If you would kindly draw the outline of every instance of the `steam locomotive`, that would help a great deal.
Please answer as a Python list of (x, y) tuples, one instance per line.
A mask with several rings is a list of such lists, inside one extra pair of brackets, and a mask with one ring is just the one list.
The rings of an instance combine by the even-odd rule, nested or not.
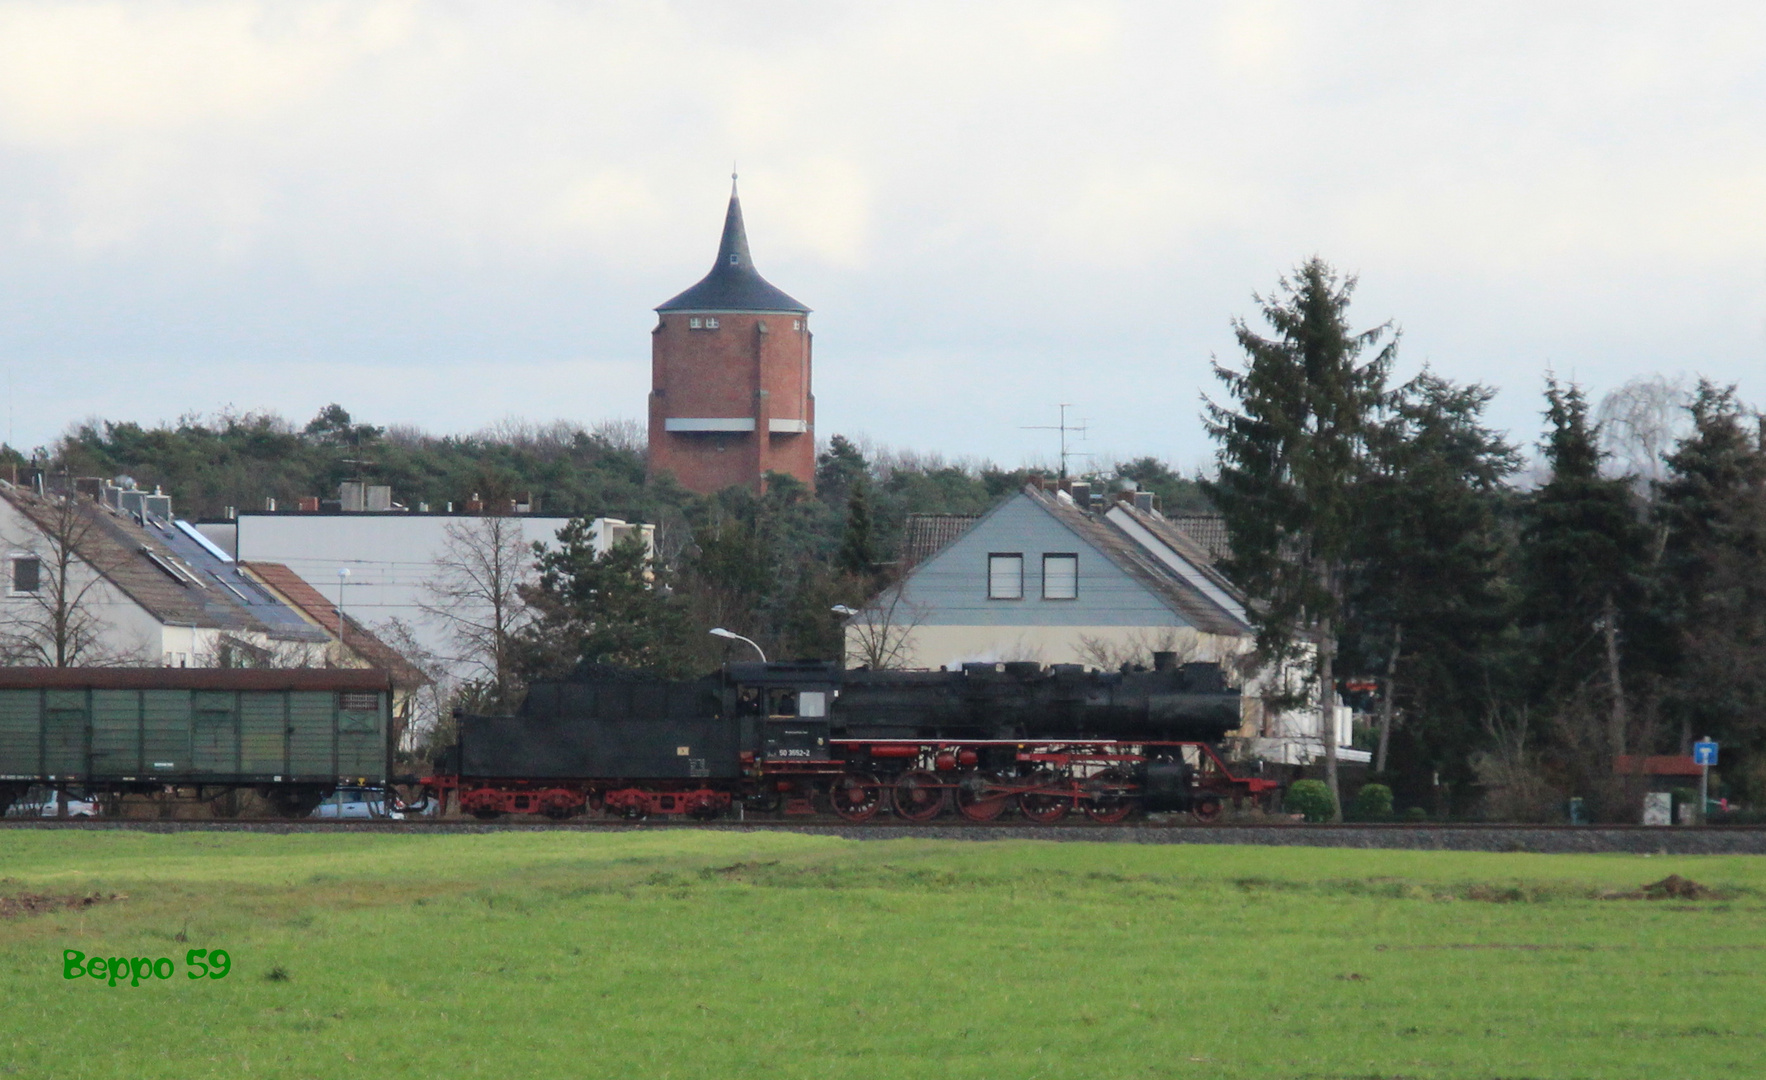
[(1110, 824), (1139, 811), (1179, 811), (1213, 821), (1227, 799), (1253, 797), (1278, 786), (1272, 781), (1234, 776), (1213, 746), (1240, 723), (1239, 697), (1216, 664), (1177, 664), (1173, 654), (1160, 653), (1152, 670), (1095, 671), (1069, 664), (971, 663), (952, 671), (845, 670), (828, 663), (732, 663), (696, 681), (668, 681), (608, 670), (533, 685), (515, 716), (461, 715), (458, 740), (435, 775), (423, 779), (424, 792), (483, 819), (508, 814), (540, 814), (559, 820), (594, 811), (639, 820), (654, 815), (712, 818), (731, 813), (833, 814), (860, 823), (888, 812), (908, 822), (929, 822), (952, 810), (971, 821), (990, 822), (1013, 810), (1034, 823), (1053, 823), (1074, 812)]

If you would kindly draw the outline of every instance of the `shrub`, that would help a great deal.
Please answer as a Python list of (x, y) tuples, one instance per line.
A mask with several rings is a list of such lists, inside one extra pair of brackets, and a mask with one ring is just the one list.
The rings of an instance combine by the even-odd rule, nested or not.
[(1296, 781), (1290, 785), (1284, 797), (1284, 806), (1289, 812), (1302, 814), (1307, 822), (1324, 822), (1332, 820), (1337, 805), (1328, 787), (1323, 781), (1307, 779)]
[(1412, 822), (1426, 822), (1429, 818), (1428, 812), (1424, 807), (1418, 806), (1412, 806), (1405, 812), (1404, 816), (1405, 820)]
[(1360, 788), (1350, 808), (1350, 816), (1359, 821), (1381, 821), (1390, 819), (1393, 814), (1393, 793), (1387, 785), (1376, 783), (1367, 783)]

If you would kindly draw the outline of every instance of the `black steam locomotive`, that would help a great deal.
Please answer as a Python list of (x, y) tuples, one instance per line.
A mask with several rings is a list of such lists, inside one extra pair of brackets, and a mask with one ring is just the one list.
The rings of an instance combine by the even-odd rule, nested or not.
[(850, 671), (825, 663), (735, 663), (695, 681), (667, 681), (608, 670), (534, 685), (516, 716), (461, 716), (460, 739), (439, 773), (423, 780), (427, 792), (482, 818), (528, 813), (562, 819), (594, 810), (636, 820), (653, 815), (718, 816), (733, 812), (812, 814), (828, 809), (850, 822), (867, 821), (888, 810), (907, 822), (929, 822), (951, 809), (973, 821), (992, 821), (1013, 808), (1033, 822), (1052, 823), (1076, 811), (1102, 822), (1118, 822), (1137, 810), (1187, 811), (1211, 821), (1227, 798), (1257, 795), (1275, 783), (1233, 776), (1212, 746), (1240, 724), (1240, 700), (1215, 664), (1176, 664), (1170, 654), (1157, 655), (1154, 670), (1090, 671), (1078, 665), (1015, 663), (965, 664), (960, 671)]

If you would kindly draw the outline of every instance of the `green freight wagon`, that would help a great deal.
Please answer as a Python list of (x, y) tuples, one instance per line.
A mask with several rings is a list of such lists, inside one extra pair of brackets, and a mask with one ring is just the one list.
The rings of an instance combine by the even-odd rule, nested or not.
[(387, 672), (362, 669), (271, 670), (159, 668), (123, 669), (0, 668), (0, 808), (12, 804), (34, 783), (83, 792), (89, 797), (173, 790), (202, 800), (237, 788), (255, 788), (289, 814), (305, 815), (341, 783), (381, 787), (389, 779), (391, 682)]

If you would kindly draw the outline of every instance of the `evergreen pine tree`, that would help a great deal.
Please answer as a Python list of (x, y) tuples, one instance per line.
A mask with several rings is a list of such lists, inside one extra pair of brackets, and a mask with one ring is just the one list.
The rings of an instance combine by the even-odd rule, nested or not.
[(1670, 630), (1666, 710), (1677, 723), (1681, 753), (1689, 753), (1694, 735), (1710, 735), (1758, 752), (1766, 732), (1766, 455), (1757, 418), (1746, 417), (1732, 390), (1701, 381), (1691, 406), (1694, 429), (1666, 458), (1668, 474), (1658, 491), (1656, 518), (1665, 531), (1658, 580), (1659, 611)]
[(596, 556), (587, 519), (577, 518), (565, 525), (553, 547), (536, 545), (537, 581), (521, 591), (537, 617), (523, 632), (517, 649), (525, 677), (559, 677), (577, 665), (604, 665), (676, 675), (687, 674), (691, 665), (683, 617), (670, 596), (663, 570), (652, 561), (641, 538), (634, 536), (615, 543), (604, 555)]
[(838, 570), (855, 577), (865, 578), (874, 575), (878, 561), (872, 535), (872, 523), (867, 486), (861, 475), (852, 485), (847, 503), (845, 525), (841, 543), (835, 561)]
[[(1500, 519), (1505, 479), (1519, 467), (1517, 452), (1481, 421), (1494, 390), (1479, 385), (1457, 385), (1426, 370), (1396, 393), (1394, 415), (1373, 440), (1373, 465), (1365, 484), (1351, 572), (1344, 654), (1363, 671), (1381, 675), (1380, 732), (1374, 763), (1376, 772), (1387, 771), (1393, 721), (1400, 696), (1410, 703), (1405, 758), (1424, 776), (1443, 769), (1456, 774), (1478, 736), (1489, 688), (1504, 681), (1501, 671), (1509, 606), (1502, 568), (1506, 550)], [(1421, 788), (1411, 791), (1412, 800), (1425, 796)]]
[(1338, 796), (1334, 669), (1338, 619), (1346, 588), (1345, 572), (1359, 509), (1358, 485), (1367, 467), (1368, 445), (1386, 398), (1385, 380), (1397, 348), (1395, 337), (1364, 362), (1359, 358), (1389, 333), (1389, 324), (1356, 334), (1345, 318), (1355, 283), (1314, 257), (1280, 282), (1279, 296), (1256, 298), (1276, 337), (1265, 338), (1237, 319), (1234, 333), (1247, 358), (1243, 369), (1213, 366), (1238, 408), (1207, 403), (1207, 426), (1217, 445), (1218, 476), (1203, 488), (1225, 517), (1233, 551), (1223, 568), (1259, 603), (1250, 609), (1261, 655), (1272, 664), (1292, 660), (1308, 636), (1315, 646), (1313, 675), (1323, 728), (1327, 783)]
[(1641, 625), (1648, 541), (1629, 482), (1601, 476), (1598, 425), (1590, 424), (1583, 392), (1573, 384), (1566, 388), (1548, 376), (1546, 418), (1551, 426), (1542, 449), (1551, 468), (1551, 479), (1532, 496), (1525, 510), (1521, 542), (1523, 573), (1522, 619), (1537, 672), (1534, 688), (1548, 707), (1560, 712), (1586, 691), (1599, 686), (1605, 699), (1604, 743), (1592, 767), (1593, 775), (1610, 774), (1611, 759), (1626, 752), (1630, 721), (1625, 675), (1628, 631)]

